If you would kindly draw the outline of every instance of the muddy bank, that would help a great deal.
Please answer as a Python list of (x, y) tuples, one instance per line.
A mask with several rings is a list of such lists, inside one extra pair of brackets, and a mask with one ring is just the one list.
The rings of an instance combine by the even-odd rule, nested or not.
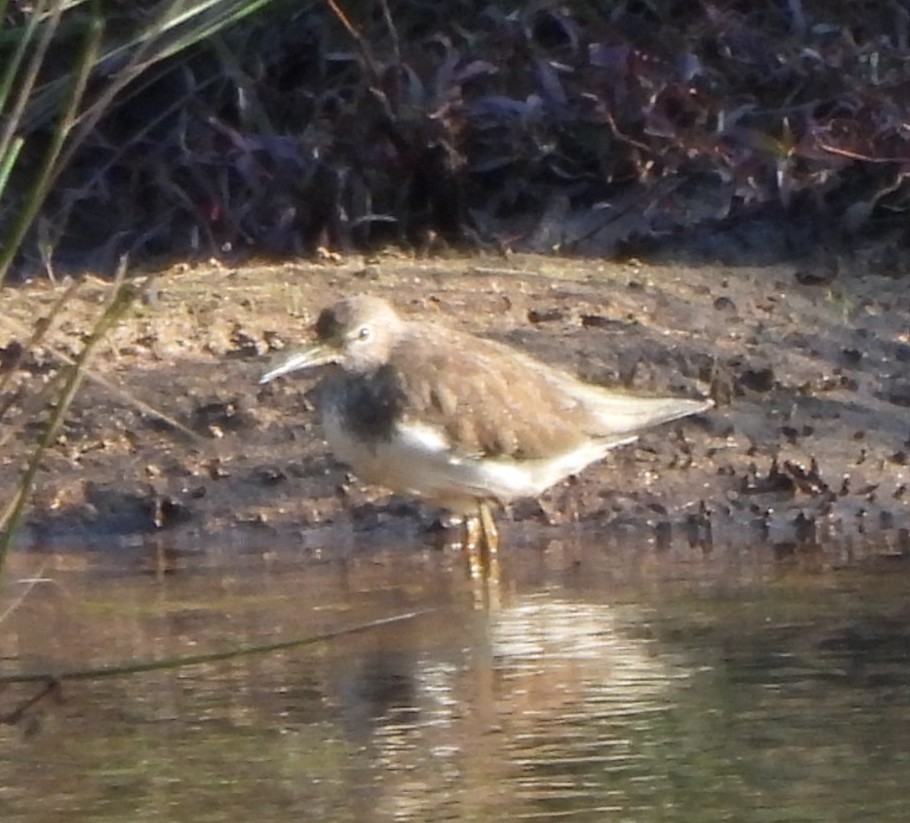
[[(505, 539), (524, 540), (570, 528), (632, 533), (660, 542), (676, 536), (707, 548), (715, 539), (768, 541), (779, 554), (800, 550), (831, 538), (870, 539), (886, 554), (902, 555), (910, 546), (906, 485), (910, 450), (910, 298), (901, 279), (847, 271), (834, 278), (808, 276), (796, 267), (658, 266), (526, 257), (413, 262), (393, 258), (230, 270), (211, 268), (163, 274), (154, 295), (111, 335), (92, 367), (122, 394), (88, 380), (43, 468), (22, 543), (35, 545), (68, 538), (106, 543), (115, 538), (165, 533), (177, 540), (230, 534), (231, 538), (322, 540), (327, 528), (359, 543), (420, 540), (436, 512), (357, 482), (327, 452), (307, 393), (313, 382), (302, 378), (259, 387), (256, 379), (273, 353), (300, 340), (322, 306), (345, 294), (367, 291), (392, 299), (401, 310), (512, 343), (547, 361), (573, 369), (592, 381), (694, 395), (710, 393), (719, 403), (713, 412), (648, 434), (537, 501), (523, 501), (499, 516)], [(8, 500), (36, 430), (30, 400), (56, 367), (50, 353), (40, 350), (24, 362), (8, 385), (0, 494)], [(33, 286), (1, 293), (0, 347), (17, 342), (57, 297), (56, 287)], [(107, 287), (99, 283), (85, 285), (50, 337), (55, 347), (72, 353)], [(175, 419), (195, 434), (180, 433), (128, 396)]]

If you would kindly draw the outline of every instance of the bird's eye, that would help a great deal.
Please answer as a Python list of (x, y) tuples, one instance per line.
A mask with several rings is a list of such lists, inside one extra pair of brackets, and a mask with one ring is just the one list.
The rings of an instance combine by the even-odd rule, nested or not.
[(359, 341), (365, 341), (369, 339), (371, 335), (371, 328), (368, 326), (362, 326), (359, 330), (357, 336)]

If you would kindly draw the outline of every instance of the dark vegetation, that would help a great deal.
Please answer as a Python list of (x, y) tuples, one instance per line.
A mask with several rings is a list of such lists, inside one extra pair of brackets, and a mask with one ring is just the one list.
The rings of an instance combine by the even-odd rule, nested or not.
[[(903, 225), (908, 196), (910, 81), (910, 9), (899, 0), (652, 0), (505, 3), (488, 0), (312, 0), (308, 2), (201, 2), (178, 20), (181, 3), (98, 0), (93, 3), (5, 2), (0, 53), (8, 64), (27, 26), (42, 13), (35, 38), (60, 15), (15, 130), (23, 141), (0, 203), (0, 236), (17, 238), (15, 225), (28, 215), (15, 258), (18, 272), (87, 268), (109, 273), (127, 252), (133, 262), (201, 256), (283, 255), (373, 248), (392, 243), (427, 251), (450, 247), (621, 254), (692, 227), (773, 217), (786, 226), (801, 225), (821, 240)], [(35, 201), (31, 185), (60, 141), (47, 185)], [(13, 90), (27, 87), (25, 70), (11, 78)], [(14, 93), (6, 100), (7, 125), (13, 113)]]

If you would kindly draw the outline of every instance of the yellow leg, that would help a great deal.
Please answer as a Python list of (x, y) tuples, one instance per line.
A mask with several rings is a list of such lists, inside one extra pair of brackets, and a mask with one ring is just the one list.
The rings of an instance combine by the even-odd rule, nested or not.
[(464, 524), (465, 535), (463, 547), (470, 577), (475, 580), (481, 579), (485, 576), (483, 572), (483, 551), (482, 546), (483, 536), (481, 519), (476, 515), (465, 515)]
[(479, 502), (479, 517), (484, 546), (490, 554), (497, 553), (499, 546), (499, 534), (491, 511), (488, 504), (484, 501)]
[(477, 552), (483, 538), (483, 528), (481, 519), (476, 515), (465, 515), (463, 524), (464, 528), (464, 549), (468, 552)]
[(499, 562), (498, 558), (499, 536), (491, 511), (485, 502), (479, 502), (477, 514), (465, 516), (465, 542), (464, 547), (470, 575), (476, 581), (498, 584), (499, 578)]

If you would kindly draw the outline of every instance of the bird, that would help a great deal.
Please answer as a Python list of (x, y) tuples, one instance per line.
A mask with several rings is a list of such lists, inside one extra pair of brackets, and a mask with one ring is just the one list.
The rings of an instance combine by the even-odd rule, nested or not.
[(329, 368), (315, 393), (325, 437), (332, 452), (362, 480), (426, 501), (463, 518), (466, 546), (496, 552), (500, 540), (490, 506), (533, 497), (606, 456), (612, 448), (635, 441), (642, 430), (710, 409), (712, 400), (668, 396), (645, 396), (591, 384), (506, 344), (455, 330), (440, 324), (404, 317), (384, 298), (359, 294), (322, 309), (315, 324), (315, 342), (280, 358), (259, 378), (262, 385), (282, 376), (323, 366)]

